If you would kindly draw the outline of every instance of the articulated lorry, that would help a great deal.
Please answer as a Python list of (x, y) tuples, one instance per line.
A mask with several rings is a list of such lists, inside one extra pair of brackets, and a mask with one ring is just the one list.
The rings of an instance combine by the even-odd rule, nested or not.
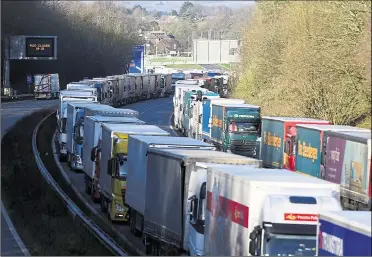
[(329, 121), (309, 118), (285, 117), (262, 117), (261, 147), (260, 152), (264, 167), (271, 168), (282, 168), (295, 171), (296, 140), (296, 124), (306, 124), (331, 125)]
[[(68, 111), (69, 119), (67, 125), (70, 129), (70, 121), (73, 125), (72, 126), (71, 132), (72, 134), (70, 139), (69, 137), (67, 142), (68, 157), (68, 163), (70, 167), (74, 170), (82, 170), (83, 168), (82, 157), (84, 128), (84, 116), (90, 116), (99, 115), (106, 116), (129, 117), (138, 117), (138, 112), (130, 109), (117, 109), (107, 105), (86, 105), (80, 106), (76, 108), (71, 107)], [(71, 136), (67, 132), (68, 137)]]
[(34, 95), (35, 99), (58, 99), (60, 93), (59, 76), (58, 74), (36, 74), (38, 75), (34, 75)]
[(188, 132), (188, 136), (194, 138), (198, 140), (202, 140), (202, 132), (203, 110), (203, 106), (206, 102), (207, 100), (214, 99), (220, 99), (220, 97), (218, 94), (211, 92), (207, 92), (207, 93), (197, 96), (193, 96), (190, 98), (194, 101), (191, 103), (190, 112), (190, 118)]
[(156, 126), (150, 125), (115, 124), (114, 124), (102, 123), (102, 140), (98, 142), (98, 146), (100, 149), (100, 157), (98, 157), (95, 150), (92, 151), (92, 155), (99, 164), (99, 170), (96, 166), (95, 179), (98, 181), (101, 207), (102, 212), (107, 212), (108, 216), (111, 221), (128, 221), (128, 208), (125, 203), (126, 185), (126, 179), (128, 167), (128, 141), (129, 135), (144, 135), (165, 136), (169, 136), (170, 134)]
[(344, 208), (354, 210), (366, 210), (371, 211), (372, 184), (371, 186), (372, 177), (371, 170), (372, 170), (371, 157), (371, 131), (361, 132), (363, 131), (329, 131), (326, 146), (326, 153), (325, 180), (341, 185), (341, 200)]
[[(98, 190), (94, 191), (93, 190), (96, 167), (95, 163), (91, 159), (91, 149), (98, 145), (99, 139), (102, 133), (102, 129), (101, 127), (103, 123), (108, 124), (130, 124), (145, 125), (145, 122), (135, 117), (130, 117), (106, 116), (102, 116), (100, 114), (93, 116), (84, 116), (83, 131), (82, 149), (84, 149), (82, 156), (85, 186), (86, 193), (90, 195), (94, 202), (96, 202), (100, 199)], [(95, 183), (98, 184), (98, 182)]]
[(60, 93), (60, 97), (59, 106), (57, 110), (57, 121), (56, 140), (58, 143), (59, 160), (62, 161), (66, 160), (67, 156), (67, 103), (72, 102), (94, 103), (98, 103), (97, 96), (92, 95), (92, 92), (86, 91), (81, 91), (75, 90), (71, 91), (67, 90), (62, 90)]
[[(189, 229), (190, 225), (189, 214), (189, 208), (190, 202), (194, 197), (196, 192), (201, 192), (206, 176), (206, 169), (205, 165), (196, 165), (197, 162), (207, 162), (225, 164), (250, 164), (259, 166), (261, 161), (255, 159), (227, 153), (207, 150), (165, 149), (149, 148), (147, 152), (147, 167), (145, 184), (146, 192), (144, 214), (144, 228), (143, 232), (146, 245), (146, 254), (155, 255), (180, 255), (181, 252), (189, 251)], [(190, 185), (192, 176), (195, 183)], [(205, 206), (205, 201), (200, 200), (201, 204)], [(203, 199), (204, 196), (198, 198)]]
[(95, 106), (101, 106), (100, 104), (94, 103), (69, 102), (67, 105), (67, 117), (66, 128), (67, 126), (66, 133), (67, 159), (67, 163), (70, 168), (75, 171), (82, 170), (82, 162), (80, 153), (81, 151), (81, 147), (82, 141), (81, 136), (83, 133), (82, 127), (77, 126), (76, 124), (84, 115), (84, 107)]
[(129, 137), (128, 146), (128, 163), (127, 186), (125, 203), (130, 207), (130, 218), (131, 232), (136, 235), (142, 235), (143, 229), (143, 217), (145, 209), (146, 176), (147, 168), (147, 153), (149, 148), (174, 149), (190, 149), (197, 150), (195, 149), (213, 150), (216, 148), (211, 145), (194, 139), (181, 137), (159, 136), (150, 136), (134, 135)]
[(371, 235), (371, 221), (372, 219), (370, 211), (321, 211), (318, 216), (317, 239), (317, 252), (316, 256), (372, 256), (371, 244), (372, 240)]
[(328, 132), (333, 131), (366, 131), (371, 133), (371, 130), (348, 126), (338, 125), (327, 125), (305, 124), (298, 124), (296, 127), (296, 138), (295, 167), (295, 171), (301, 173), (313, 176), (318, 178), (325, 179), (325, 169), (327, 154), (326, 149), (328, 134)]
[(174, 95), (175, 91), (176, 82), (181, 80), (185, 80), (185, 73), (173, 73), (171, 74), (172, 82), (172, 87), (171, 91)]
[(207, 210), (205, 216), (205, 255), (210, 256), (288, 256), (295, 255), (314, 256), (316, 252), (316, 235), (318, 214), (321, 210), (336, 211), (342, 210), (339, 199), (340, 189), (339, 185), (282, 169), (261, 169), (254, 167), (242, 169), (233, 167), (222, 167), (214, 168), (208, 168), (206, 194)]
[(229, 152), (249, 157), (256, 157), (256, 140), (260, 137), (261, 115), (261, 107), (248, 104), (237, 104), (218, 102), (214, 102), (212, 106), (211, 114), (212, 118), (211, 131), (211, 136), (208, 142), (213, 143), (220, 151)]
[(203, 101), (202, 112), (202, 117), (201, 121), (202, 125), (202, 140), (207, 142), (210, 141), (211, 136), (212, 118), (212, 105), (216, 103), (238, 104), (245, 104), (245, 100), (241, 99), (227, 99), (217, 98), (215, 99), (207, 99)]
[(181, 131), (184, 136), (189, 136), (190, 123), (190, 119), (192, 115), (191, 112), (191, 108), (193, 104), (197, 99), (201, 100), (203, 99), (203, 95), (207, 94), (208, 92), (213, 93), (205, 89), (201, 88), (197, 88), (195, 89), (190, 90), (192, 91), (186, 90), (183, 91), (183, 96), (181, 96), (181, 100), (183, 101), (182, 110), (179, 110), (183, 113), (179, 116), (181, 117), (180, 122), (181, 120), (180, 125)]

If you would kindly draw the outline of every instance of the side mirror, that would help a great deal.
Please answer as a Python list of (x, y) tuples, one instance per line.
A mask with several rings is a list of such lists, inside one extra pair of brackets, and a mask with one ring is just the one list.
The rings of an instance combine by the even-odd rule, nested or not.
[(194, 100), (196, 98), (193, 96), (189, 97)]
[(96, 147), (92, 148), (91, 153), (91, 161), (94, 162), (96, 158), (96, 148), (94, 148)]
[(250, 241), (249, 244), (249, 254), (252, 256), (256, 256), (255, 246), (255, 242), (254, 241)]

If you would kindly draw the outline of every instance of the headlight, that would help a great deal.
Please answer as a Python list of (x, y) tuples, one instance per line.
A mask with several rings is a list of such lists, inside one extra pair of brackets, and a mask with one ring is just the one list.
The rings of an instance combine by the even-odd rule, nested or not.
[(115, 209), (120, 212), (124, 212), (124, 208), (120, 205), (119, 204), (115, 204)]

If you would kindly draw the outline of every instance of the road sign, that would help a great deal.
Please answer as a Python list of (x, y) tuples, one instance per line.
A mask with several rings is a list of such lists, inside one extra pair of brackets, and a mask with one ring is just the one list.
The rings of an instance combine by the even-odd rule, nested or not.
[(144, 45), (136, 45), (132, 50), (132, 59), (130, 64), (129, 65), (129, 73), (143, 73), (144, 71)]
[(9, 36), (9, 59), (20, 60), (57, 60), (57, 36)]

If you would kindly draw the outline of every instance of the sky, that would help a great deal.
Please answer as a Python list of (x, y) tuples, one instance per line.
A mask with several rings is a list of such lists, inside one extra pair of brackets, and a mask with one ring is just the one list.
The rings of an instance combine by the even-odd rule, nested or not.
[[(116, 1), (128, 7), (132, 7), (137, 4), (138, 4), (145, 8), (149, 11), (157, 10), (160, 11), (164, 11), (168, 12), (174, 9), (178, 12), (184, 1)], [(194, 4), (196, 4), (195, 3), (207, 6), (225, 5), (231, 8), (239, 8), (254, 4), (254, 1), (189, 1)], [(90, 1), (84, 1), (87, 2), (92, 2)]]

